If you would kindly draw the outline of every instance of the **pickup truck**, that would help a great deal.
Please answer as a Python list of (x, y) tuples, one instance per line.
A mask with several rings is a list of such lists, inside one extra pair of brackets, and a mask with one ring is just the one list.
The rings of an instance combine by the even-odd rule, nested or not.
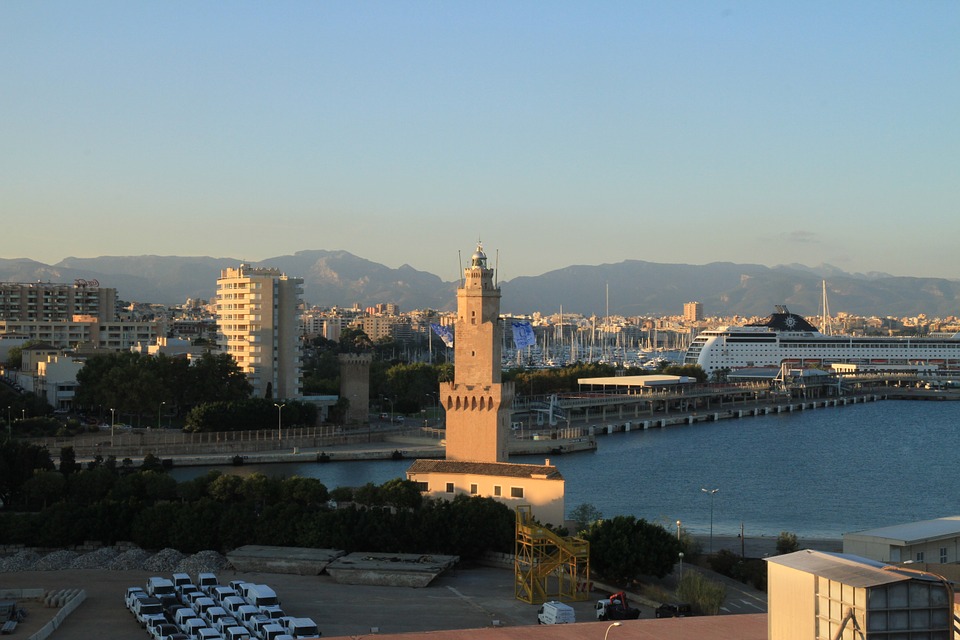
[(124, 600), (126, 608), (132, 611), (134, 600), (139, 597), (146, 597), (147, 595), (145, 591), (140, 587), (128, 587), (125, 593)]
[(180, 629), (174, 624), (167, 622), (162, 622), (148, 627), (148, 631), (153, 640), (164, 640), (170, 636), (175, 634), (180, 633)]
[(134, 603), (133, 612), (142, 627), (146, 628), (149, 624), (159, 622), (165, 622), (166, 618), (162, 603), (158, 598), (150, 597), (137, 598)]
[(249, 630), (241, 626), (233, 626), (225, 628), (222, 632), (226, 640), (251, 640), (251, 636)]

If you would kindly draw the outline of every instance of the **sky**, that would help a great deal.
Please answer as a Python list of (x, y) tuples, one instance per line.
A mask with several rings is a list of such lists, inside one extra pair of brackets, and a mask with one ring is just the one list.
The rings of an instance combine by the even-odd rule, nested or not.
[(562, 268), (637, 260), (667, 263), (831, 264), (846, 271), (960, 278), (960, 2), (863, 0), (716, 2), (680, 1), (274, 1), (4, 1), (0, 9), (0, 258), (30, 258), (52, 264), (68, 257), (142, 254), (227, 257), (255, 261), (312, 249), (343, 250), (393, 268), (406, 264), (453, 281), (480, 239), (503, 280)]

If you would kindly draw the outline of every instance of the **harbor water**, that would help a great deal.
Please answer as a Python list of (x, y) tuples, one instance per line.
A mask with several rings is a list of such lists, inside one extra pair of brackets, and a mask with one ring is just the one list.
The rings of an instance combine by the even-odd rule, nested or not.
[[(960, 514), (960, 493), (954, 486), (960, 442), (960, 402), (883, 401), (854, 405), (613, 434), (599, 438), (597, 451), (555, 457), (551, 460), (565, 477), (567, 513), (582, 502), (592, 504), (606, 517), (631, 514), (675, 529), (677, 519), (693, 535), (708, 535), (712, 524), (714, 535), (738, 535), (742, 526), (747, 537), (774, 536), (785, 530), (804, 538), (839, 538), (846, 532)], [(217, 467), (225, 473), (313, 476), (330, 488), (383, 482), (404, 475), (410, 460), (362, 462), (284, 464)], [(210, 469), (180, 468), (171, 472), (178, 481), (195, 477)], [(542, 464), (543, 457), (518, 457), (510, 461)]]

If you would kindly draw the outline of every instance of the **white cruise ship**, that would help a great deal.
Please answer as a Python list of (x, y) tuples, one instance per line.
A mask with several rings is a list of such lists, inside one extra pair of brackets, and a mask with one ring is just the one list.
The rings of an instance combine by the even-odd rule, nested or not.
[(702, 332), (693, 340), (684, 357), (684, 364), (696, 364), (709, 374), (719, 370), (752, 367), (778, 367), (785, 363), (791, 366), (806, 367), (844, 363), (883, 365), (925, 364), (941, 368), (955, 368), (960, 366), (960, 333), (944, 338), (900, 338), (833, 336), (824, 335), (802, 317), (789, 312), (785, 306), (776, 306), (776, 312), (762, 322), (740, 326), (726, 326)]

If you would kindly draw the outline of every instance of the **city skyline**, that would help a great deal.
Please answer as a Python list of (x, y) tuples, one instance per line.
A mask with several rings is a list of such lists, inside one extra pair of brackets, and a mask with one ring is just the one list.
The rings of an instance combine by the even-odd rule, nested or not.
[(406, 264), (451, 282), (459, 277), (458, 249), (465, 256), (482, 239), (504, 280), (579, 264), (608, 264), (634, 259), (666, 263), (832, 264), (848, 272), (955, 278), (960, 264), (951, 244), (960, 229), (956, 214), (960, 128), (953, 114), (960, 99), (960, 6), (955, 3), (559, 3), (548, 5), (403, 3), (231, 5), (184, 3), (55, 2), (0, 5), (0, 53), (11, 63), (0, 68), (8, 100), (0, 104), (5, 148), (0, 164), (4, 218), (14, 230), (0, 236), (0, 258), (30, 257), (52, 265), (70, 256), (139, 255), (226, 256), (255, 261), (308, 249), (343, 250), (396, 267)]

